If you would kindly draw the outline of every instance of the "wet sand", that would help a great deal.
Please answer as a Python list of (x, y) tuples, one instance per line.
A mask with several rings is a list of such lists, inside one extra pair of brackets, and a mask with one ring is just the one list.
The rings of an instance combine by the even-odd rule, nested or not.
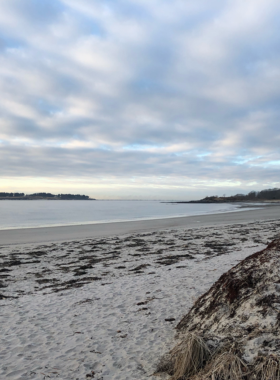
[(164, 219), (146, 220), (123, 222), (82, 225), (52, 227), (0, 230), (0, 245), (36, 243), (42, 243), (77, 240), (92, 238), (96, 238), (112, 236), (123, 234), (136, 233), (161, 230), (162, 229), (183, 228), (207, 227), (212, 226), (227, 225), (239, 223), (247, 223), (261, 221), (276, 220), (280, 218), (280, 205), (264, 205), (263, 207), (253, 210), (247, 210), (245, 207), (242, 211), (216, 214), (212, 214), (184, 217), (180, 217)]

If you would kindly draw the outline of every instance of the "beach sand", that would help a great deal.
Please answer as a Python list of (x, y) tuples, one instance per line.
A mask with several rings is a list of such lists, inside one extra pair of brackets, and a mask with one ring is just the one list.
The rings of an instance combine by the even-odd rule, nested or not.
[(1, 325), (0, 346), (0, 379), (48, 379), (79, 380), (93, 378), (99, 380), (126, 380), (159, 379), (152, 375), (161, 356), (174, 346), (174, 327), (188, 311), (196, 299), (202, 294), (226, 271), (249, 255), (264, 248), (269, 242), (279, 235), (280, 229), (279, 206), (250, 211), (157, 221), (126, 223), (115, 223), (113, 227), (108, 225), (102, 235), (102, 225), (83, 226), (92, 234), (84, 238), (79, 230), (75, 236), (69, 236), (70, 227), (65, 227), (66, 232), (62, 238), (49, 232), (46, 237), (54, 239), (49, 243), (39, 229), (31, 231), (39, 234), (40, 242), (35, 239), (27, 244), (32, 234), (17, 236), (17, 231), (10, 231), (14, 241), (1, 240), (0, 257), (0, 321)]

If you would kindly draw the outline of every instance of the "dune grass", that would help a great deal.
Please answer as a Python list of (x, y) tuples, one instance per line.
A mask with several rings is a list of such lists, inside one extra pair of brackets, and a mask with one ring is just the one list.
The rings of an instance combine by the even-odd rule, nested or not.
[(258, 357), (255, 364), (253, 373), (251, 377), (250, 376), (250, 380), (280, 380), (280, 358), (277, 356), (271, 355), (267, 357)]
[(192, 333), (188, 333), (188, 335), (177, 345), (170, 351), (170, 364), (172, 376), (172, 380), (186, 379), (198, 373), (205, 365), (211, 355), (210, 351), (203, 339), (199, 336)]

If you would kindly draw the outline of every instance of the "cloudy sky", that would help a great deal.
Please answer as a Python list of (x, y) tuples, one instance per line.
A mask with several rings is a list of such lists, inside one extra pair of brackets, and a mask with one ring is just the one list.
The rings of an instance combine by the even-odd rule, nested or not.
[(85, 193), (98, 198), (188, 199), (217, 194), (230, 194), (280, 186), (280, 4), (279, 0), (79, 0), (1, 0), (0, 5), (0, 179), (0, 191), (41, 191)]

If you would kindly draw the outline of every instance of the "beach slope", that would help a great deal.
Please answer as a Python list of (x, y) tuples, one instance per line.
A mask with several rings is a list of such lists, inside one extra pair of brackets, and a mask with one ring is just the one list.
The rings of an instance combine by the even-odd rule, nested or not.
[(174, 345), (174, 328), (189, 310), (197, 298), (207, 291), (222, 274), (251, 254), (262, 249), (279, 234), (280, 221), (266, 221), (210, 227), (190, 228), (171, 228), (155, 231), (131, 233), (101, 237), (40, 244), (36, 243), (20, 245), (1, 244), (0, 253), (0, 321), (3, 332), (0, 337), (1, 379), (26, 380), (61, 379), (65, 380), (93, 378), (99, 380), (159, 379), (152, 375), (156, 370), (159, 358)]

